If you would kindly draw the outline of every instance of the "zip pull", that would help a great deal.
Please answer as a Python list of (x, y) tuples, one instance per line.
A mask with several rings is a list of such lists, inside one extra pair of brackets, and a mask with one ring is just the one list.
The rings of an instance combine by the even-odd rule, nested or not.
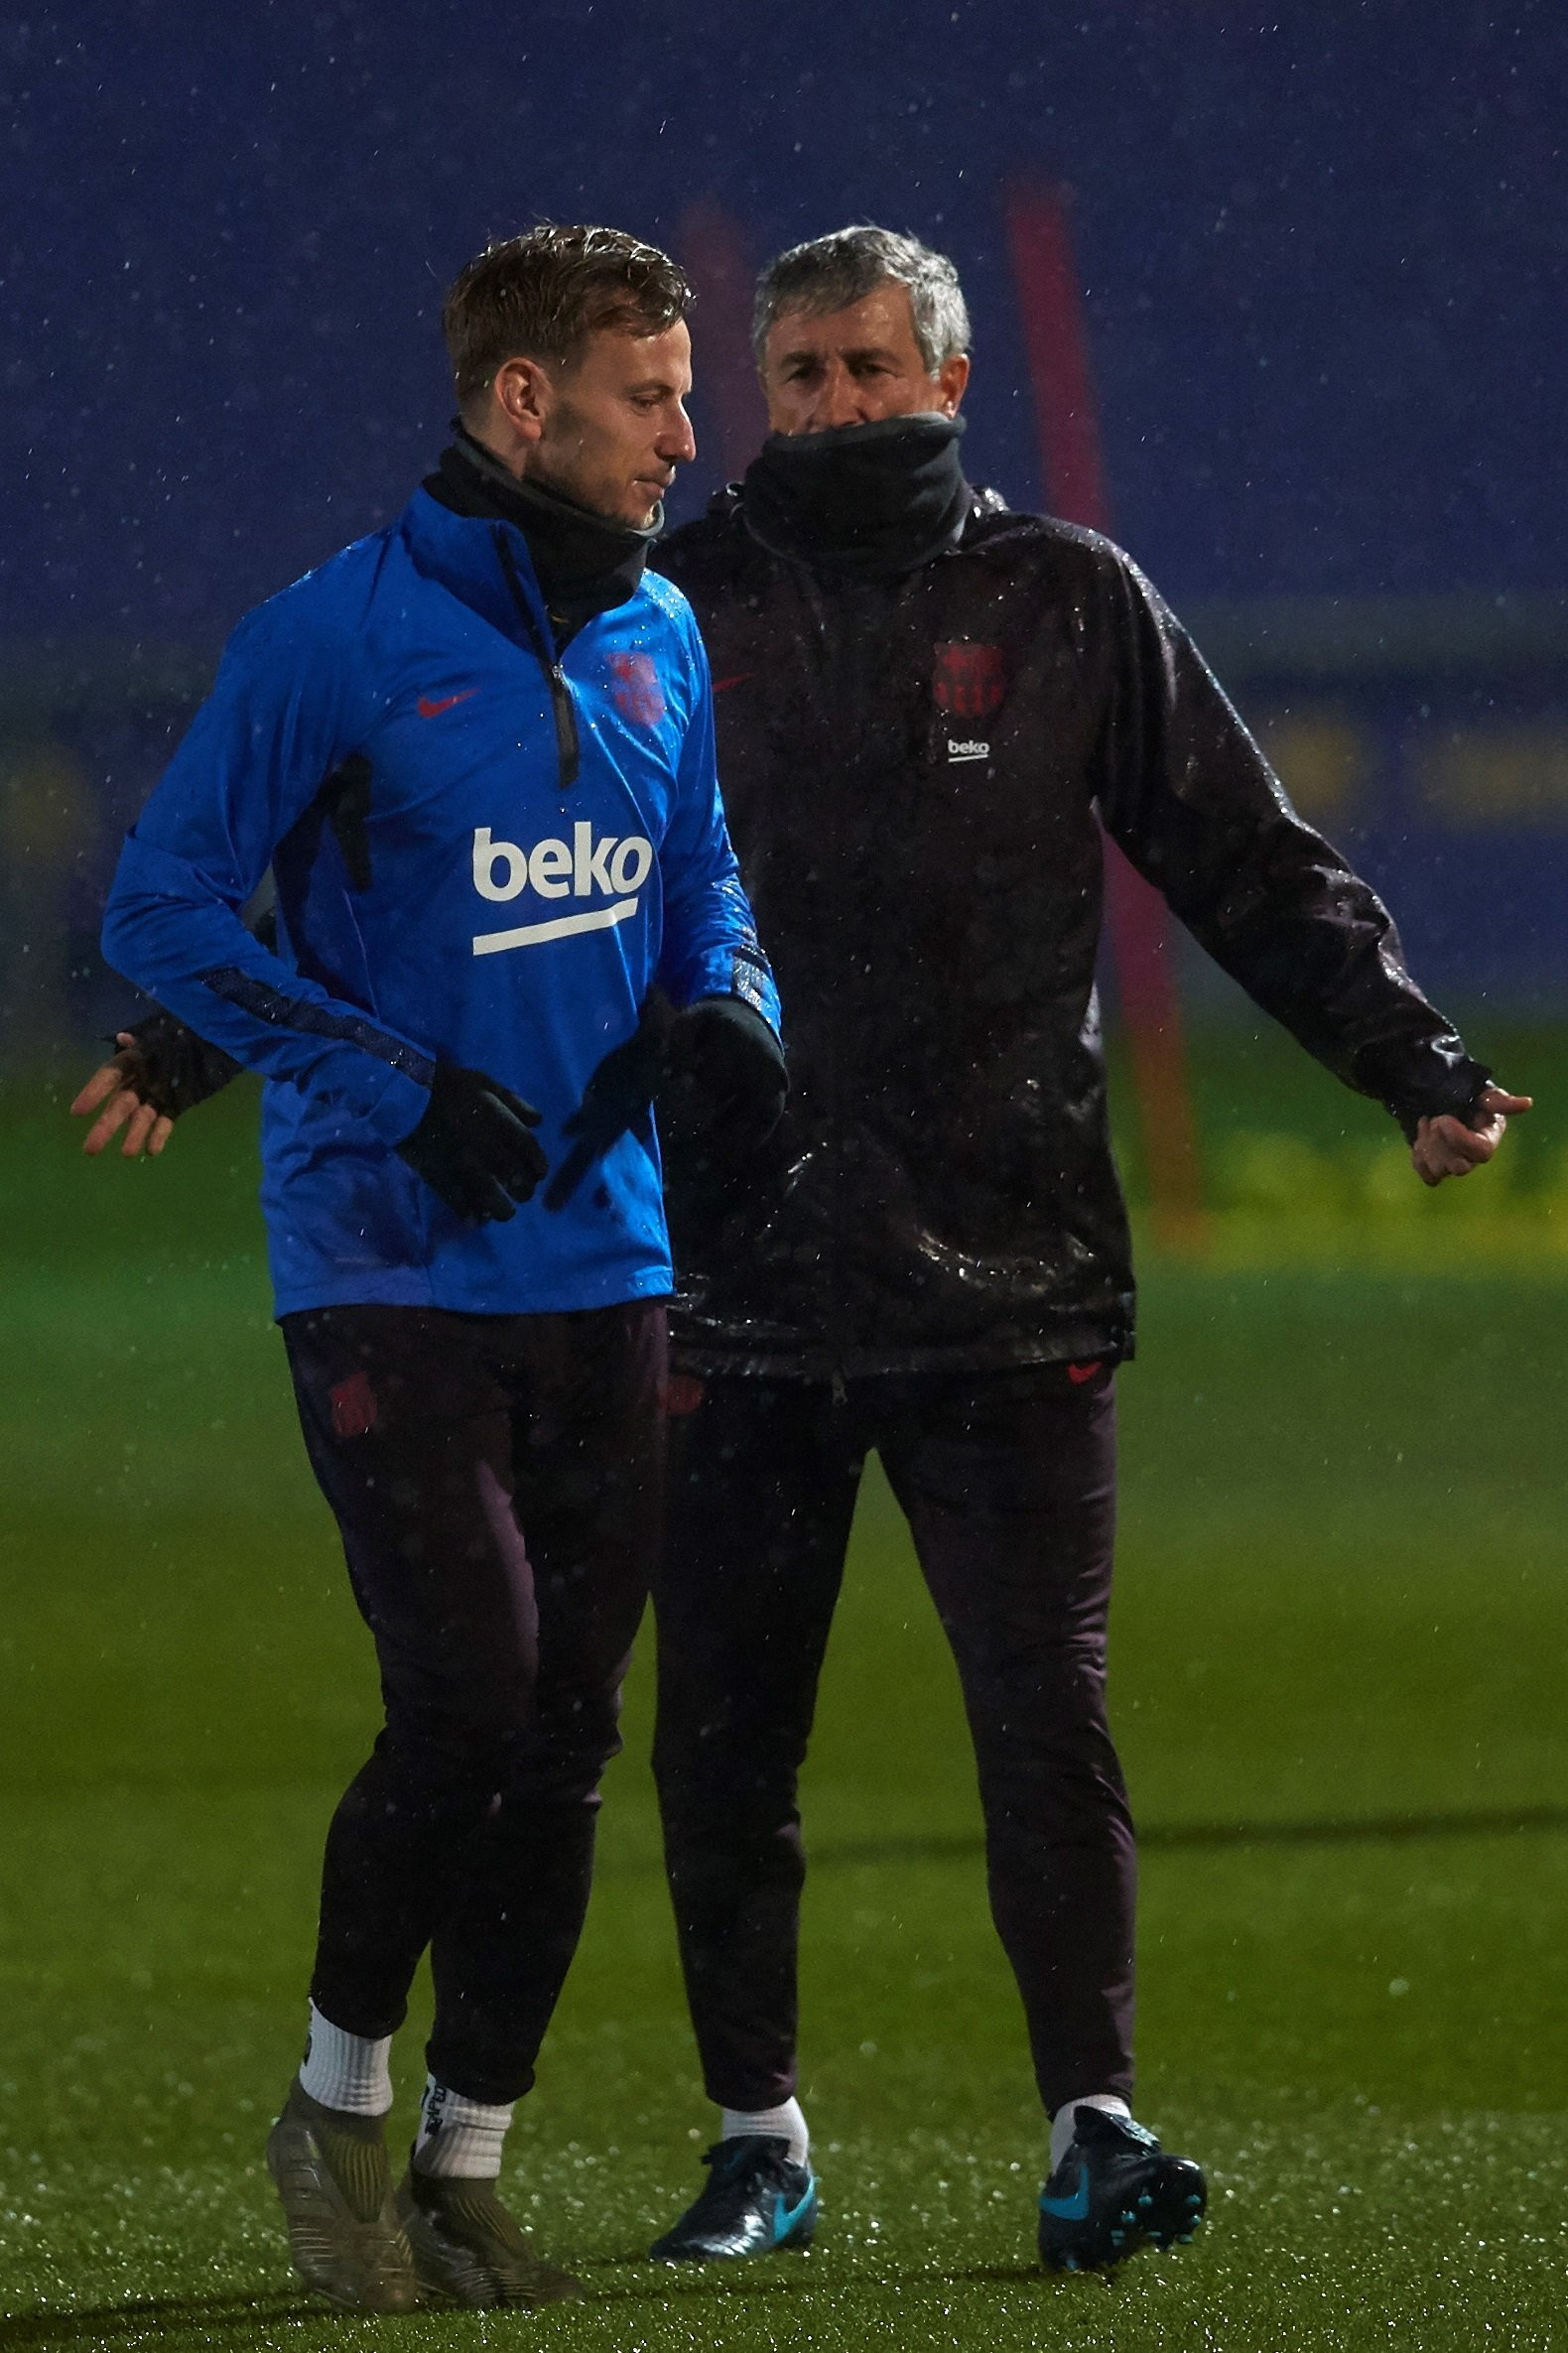
[(502, 527), (496, 528), (494, 540), (502, 572), (535, 654), (545, 672), (550, 692), (558, 753), (559, 783), (563, 792), (576, 783), (580, 772), (581, 749), (575, 707), (564, 669), (548, 625), (543, 629), (528, 599)]
[(847, 1405), (847, 1388), (842, 1368), (836, 1366), (831, 1376), (830, 1391), (832, 1402), (837, 1406)]
[(564, 791), (575, 784), (579, 776), (581, 751), (575, 706), (562, 664), (558, 659), (549, 668), (548, 673), (557, 737), (560, 785)]

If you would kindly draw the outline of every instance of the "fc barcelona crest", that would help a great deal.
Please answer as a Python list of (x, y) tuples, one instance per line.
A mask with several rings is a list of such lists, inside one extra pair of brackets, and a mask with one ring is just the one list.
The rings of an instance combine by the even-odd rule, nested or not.
[(998, 710), (1006, 691), (1006, 672), (1000, 647), (967, 641), (949, 641), (936, 644), (933, 685), (936, 703), (945, 714), (961, 719), (983, 719)]
[(613, 699), (622, 716), (635, 724), (655, 726), (664, 719), (666, 707), (655, 662), (647, 654), (636, 652), (615, 652), (608, 657)]

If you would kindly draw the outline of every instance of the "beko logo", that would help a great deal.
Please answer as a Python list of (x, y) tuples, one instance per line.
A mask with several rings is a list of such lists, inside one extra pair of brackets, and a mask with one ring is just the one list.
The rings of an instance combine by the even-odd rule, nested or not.
[(531, 889), (541, 900), (603, 900), (608, 902), (507, 929), (474, 935), (471, 950), (476, 957), (613, 927), (637, 913), (638, 893), (654, 866), (653, 846), (643, 837), (595, 837), (590, 823), (580, 821), (574, 825), (572, 843), (550, 837), (529, 849), (493, 837), (490, 828), (475, 828), (471, 850), (474, 888), (484, 900), (508, 904)]

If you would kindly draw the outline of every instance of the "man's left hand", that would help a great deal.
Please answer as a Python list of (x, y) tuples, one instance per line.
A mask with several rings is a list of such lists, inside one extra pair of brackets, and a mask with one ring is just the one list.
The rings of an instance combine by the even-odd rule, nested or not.
[(1478, 1098), (1469, 1122), (1452, 1114), (1421, 1117), (1411, 1149), (1412, 1167), (1429, 1188), (1452, 1176), (1463, 1176), (1492, 1159), (1504, 1133), (1508, 1117), (1526, 1112), (1532, 1108), (1532, 1098), (1513, 1095), (1490, 1083)]
[(658, 1104), (661, 1124), (688, 1149), (737, 1169), (759, 1149), (782, 1117), (788, 1090), (784, 1050), (768, 1022), (739, 995), (699, 998), (675, 1016), (666, 1038)]

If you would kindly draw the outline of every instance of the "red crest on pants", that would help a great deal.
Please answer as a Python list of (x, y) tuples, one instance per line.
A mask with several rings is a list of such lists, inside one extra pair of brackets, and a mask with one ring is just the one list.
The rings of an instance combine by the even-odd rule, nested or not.
[(655, 726), (664, 717), (666, 708), (655, 663), (648, 654), (624, 651), (611, 654), (609, 660), (613, 699), (622, 716), (635, 724)]
[(667, 1376), (661, 1396), (662, 1407), (666, 1416), (674, 1418), (684, 1417), (696, 1412), (701, 1405), (705, 1394), (705, 1382), (697, 1376), (673, 1371)]
[(941, 711), (956, 718), (975, 719), (986, 718), (998, 709), (1005, 695), (1006, 675), (1002, 651), (997, 646), (967, 641), (949, 641), (936, 644), (933, 683), (935, 699)]
[(377, 1418), (377, 1401), (368, 1375), (363, 1372), (357, 1372), (329, 1390), (333, 1432), (336, 1437), (345, 1439), (367, 1435), (375, 1426)]

